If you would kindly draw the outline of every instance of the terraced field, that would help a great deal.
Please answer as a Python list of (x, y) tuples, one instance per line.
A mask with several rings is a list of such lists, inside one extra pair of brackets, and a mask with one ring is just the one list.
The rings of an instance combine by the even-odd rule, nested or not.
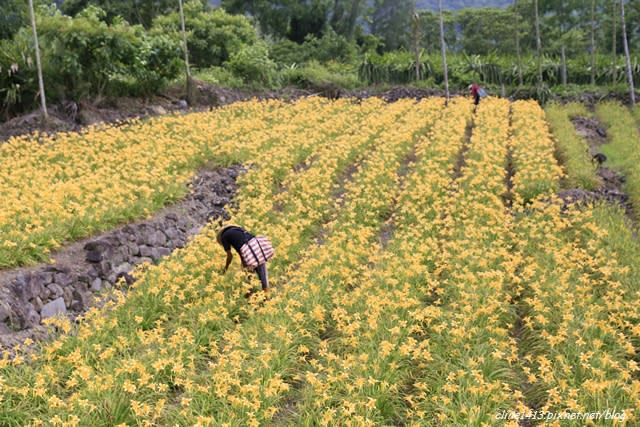
[[(199, 165), (245, 163), (248, 171), (238, 178), (239, 190), (227, 221), (272, 238), (277, 255), (269, 264), (273, 292), (244, 296), (258, 281), (235, 266), (223, 276), (224, 252), (214, 239), (219, 225), (212, 222), (186, 245), (156, 265), (145, 264), (133, 272), (137, 280), (126, 290), (112, 289), (110, 302), (87, 312), (77, 324), (61, 317), (46, 320), (57, 337), (35, 349), (29, 343), (0, 358), (0, 425), (127, 425), (330, 426), (425, 425), (585, 425), (589, 413), (594, 425), (638, 425), (640, 405), (640, 246), (624, 210), (608, 203), (566, 204), (555, 196), (564, 183), (599, 182), (584, 169), (585, 161), (559, 164), (555, 156), (557, 148), (569, 158), (579, 140), (552, 137), (542, 109), (534, 102), (487, 98), (475, 112), (469, 99), (430, 99), (394, 102), (307, 99), (290, 105), (282, 102), (232, 104), (216, 112), (176, 116), (119, 128), (95, 129), (40, 144), (19, 139), (1, 147), (0, 166), (13, 165), (16, 172), (3, 174), (0, 187), (9, 202), (0, 207), (0, 267), (11, 267), (46, 258), (60, 242), (72, 240), (150, 212), (185, 193), (184, 184)], [(569, 116), (557, 111), (553, 129), (565, 126)], [(616, 414), (616, 420), (603, 417), (606, 410)]]

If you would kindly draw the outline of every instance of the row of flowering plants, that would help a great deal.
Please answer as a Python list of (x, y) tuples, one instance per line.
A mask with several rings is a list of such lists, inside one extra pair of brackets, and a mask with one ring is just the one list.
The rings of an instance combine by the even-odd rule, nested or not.
[[(309, 387), (323, 389), (326, 383), (335, 380), (315, 371), (318, 356), (323, 353), (328, 336), (335, 332), (339, 306), (348, 301), (350, 289), (367, 269), (370, 253), (376, 242), (377, 234), (392, 201), (388, 196), (397, 190), (397, 170), (420, 134), (438, 114), (443, 100), (431, 100), (412, 105), (414, 101), (401, 101), (394, 109), (405, 107), (403, 115), (382, 119), (386, 126), (377, 136), (374, 145), (357, 165), (351, 179), (344, 184), (344, 193), (333, 202), (339, 206), (325, 218), (325, 225), (320, 231), (321, 240), (318, 245), (312, 244), (299, 256), (295, 266), (287, 272), (277, 293), (254, 314), (243, 322), (221, 343), (219, 360), (211, 364), (204, 380), (207, 388), (223, 385), (224, 392), (217, 393), (215, 400), (205, 393), (192, 393), (192, 397), (197, 404), (182, 422), (189, 423), (204, 411), (217, 421), (252, 425), (271, 423), (283, 418), (294, 425), (299, 412), (290, 415), (283, 407), (289, 401), (297, 401), (300, 397), (299, 389)], [(315, 402), (316, 408), (322, 408), (330, 395), (323, 392), (323, 397)]]
[(512, 163), (516, 172), (512, 179), (514, 200), (519, 203), (530, 201), (542, 194), (554, 193), (558, 191), (562, 174), (560, 166), (554, 161), (548, 161), (554, 157), (555, 145), (544, 117), (544, 112), (536, 101), (516, 101), (511, 106), (511, 131)]
[[(160, 409), (170, 401), (170, 395), (185, 382), (193, 382), (195, 358), (204, 357), (201, 346), (204, 342), (213, 344), (242, 316), (251, 311), (244, 299), (241, 284), (246, 277), (240, 272), (222, 277), (219, 273), (222, 256), (215, 242), (215, 230), (210, 228), (162, 264), (137, 272), (138, 280), (126, 298), (119, 295), (101, 311), (92, 311), (74, 334), (64, 335), (44, 348), (41, 356), (30, 354), (35, 360), (27, 367), (20, 356), (10, 363), (5, 355), (3, 378), (3, 397), (7, 412), (17, 426), (36, 415), (42, 415), (42, 419), (71, 422), (77, 419), (86, 424), (130, 422), (135, 423), (135, 416), (146, 414), (142, 419), (152, 419), (159, 414), (146, 411), (144, 404), (154, 399)], [(361, 131), (371, 124), (360, 120), (381, 105), (377, 100), (357, 105), (348, 103), (316, 104), (316, 115), (331, 119), (333, 125), (313, 132), (308, 127), (309, 120), (299, 119), (298, 126), (290, 125), (288, 133), (274, 134), (268, 148), (257, 150), (254, 156), (256, 162), (252, 172), (255, 179), (276, 179), (270, 168), (283, 152), (302, 153), (301, 145), (323, 146), (332, 143), (335, 129)], [(28, 396), (36, 397), (36, 406), (44, 412), (21, 410)], [(301, 160), (299, 155), (281, 160), (293, 175), (295, 163)], [(40, 406), (39, 402), (48, 402), (53, 400), (62, 404)], [(275, 195), (270, 191), (261, 197), (269, 200)], [(293, 204), (298, 200), (295, 194), (286, 204)], [(260, 215), (262, 211), (244, 213), (248, 216)], [(95, 404), (101, 401), (109, 402), (105, 408)], [(59, 328), (67, 330), (71, 327), (62, 322)], [(369, 138), (353, 140), (365, 144)], [(269, 169), (260, 175), (261, 165)], [(293, 240), (298, 236), (288, 233)]]
[[(637, 281), (638, 271), (630, 259), (638, 254), (638, 245), (632, 239), (621, 208), (594, 204), (565, 206), (553, 196), (554, 183), (563, 178), (559, 171), (556, 175), (540, 174), (540, 178), (549, 183), (540, 187), (548, 190), (526, 207), (519, 204), (514, 205), (514, 247), (521, 256), (517, 268), (515, 279), (522, 290), (517, 304), (521, 322), (518, 334), (522, 357), (519, 368), (527, 401), (534, 414), (541, 415), (544, 424), (558, 425), (560, 419), (572, 414), (583, 418), (562, 420), (562, 425), (584, 425), (586, 420), (598, 425), (635, 424), (640, 403), (637, 397), (640, 384), (638, 380), (637, 347), (639, 332), (632, 327), (640, 318), (636, 302), (640, 288)], [(526, 175), (555, 170), (556, 160), (549, 148), (512, 138), (513, 150), (531, 150), (531, 155), (537, 157), (537, 163), (520, 164)], [(567, 131), (556, 134), (559, 146), (587, 144)], [(564, 112), (556, 105), (550, 112), (552, 123), (560, 117), (567, 123), (576, 106), (568, 106)], [(582, 176), (581, 169), (567, 168), (568, 180), (575, 180)], [(516, 168), (515, 177), (523, 171)], [(544, 124), (532, 125), (542, 129)], [(605, 418), (607, 410), (612, 417)]]
[(252, 101), (236, 104), (217, 110), (215, 114), (201, 113), (180, 116), (174, 115), (121, 126), (91, 127), (80, 133), (63, 133), (53, 137), (16, 138), (0, 146), (0, 193), (4, 196), (0, 208), (0, 269), (48, 259), (50, 251), (59, 247), (62, 243), (84, 237), (98, 230), (108, 229), (116, 224), (146, 216), (167, 203), (179, 199), (186, 191), (186, 185), (199, 166), (214, 160), (223, 164), (236, 163), (252, 158), (256, 151), (298, 123), (310, 128), (327, 117), (311, 113), (320, 109), (322, 101), (308, 100), (289, 108), (279, 101), (260, 102)]

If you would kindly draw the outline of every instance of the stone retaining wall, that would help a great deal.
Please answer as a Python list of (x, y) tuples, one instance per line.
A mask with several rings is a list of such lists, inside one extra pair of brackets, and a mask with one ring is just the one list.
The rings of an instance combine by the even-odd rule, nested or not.
[[(111, 288), (121, 277), (130, 285), (134, 278), (129, 274), (135, 266), (144, 262), (156, 262), (186, 244), (189, 237), (195, 235), (208, 220), (226, 216), (225, 206), (230, 202), (237, 188), (235, 181), (242, 170), (240, 166), (200, 172), (191, 183), (192, 190), (185, 199), (149, 220), (128, 225), (89, 240), (67, 256), (61, 256), (64, 262), (27, 269), (18, 269), (15, 275), (4, 275), (9, 278), (0, 283), (0, 333), (9, 334), (16, 331), (37, 327), (45, 318), (59, 314), (76, 315), (84, 311), (92, 304), (95, 295), (104, 288)], [(64, 254), (64, 249), (57, 254)]]

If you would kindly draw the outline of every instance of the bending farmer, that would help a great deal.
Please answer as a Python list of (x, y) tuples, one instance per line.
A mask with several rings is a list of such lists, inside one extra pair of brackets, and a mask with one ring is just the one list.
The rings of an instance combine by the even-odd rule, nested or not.
[(230, 247), (233, 247), (240, 257), (242, 267), (251, 271), (255, 271), (262, 284), (262, 289), (267, 293), (269, 289), (268, 275), (266, 263), (274, 254), (273, 247), (267, 238), (263, 236), (255, 236), (241, 227), (234, 225), (226, 225), (220, 229), (217, 235), (217, 242), (222, 245), (227, 255), (226, 262), (223, 273), (226, 273), (233, 257)]

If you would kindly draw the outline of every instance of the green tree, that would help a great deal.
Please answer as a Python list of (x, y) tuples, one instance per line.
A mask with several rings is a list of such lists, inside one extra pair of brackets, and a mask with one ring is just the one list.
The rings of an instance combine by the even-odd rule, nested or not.
[(277, 38), (287, 38), (301, 44), (306, 38), (308, 34), (317, 37), (321, 37), (328, 24), (328, 14), (330, 7), (330, 0), (222, 0), (221, 5), (224, 9), (234, 14), (249, 14), (255, 19), (262, 33), (271, 35)]
[(383, 40), (385, 50), (395, 50), (401, 48), (410, 48), (411, 44), (411, 24), (413, 5), (411, 0), (375, 0), (374, 6), (371, 16), (371, 32)]
[(514, 23), (515, 19), (513, 10), (492, 8), (476, 9), (471, 8), (460, 10), (457, 16), (457, 21), (461, 27), (462, 37), (461, 47), (464, 52), (470, 54), (486, 54), (494, 50), (498, 50), (502, 53), (509, 54), (515, 54), (515, 40), (513, 36), (515, 29)]
[[(22, 27), (29, 25), (29, 14), (28, 3), (24, 0), (3, 0), (0, 3), (0, 39), (9, 39)], [(43, 0), (34, 0), (33, 3), (35, 9), (42, 5), (49, 4), (50, 2)]]
[[(190, 60), (193, 65), (198, 67), (221, 66), (224, 62), (229, 60), (234, 53), (240, 51), (244, 46), (254, 44), (257, 40), (255, 28), (245, 16), (239, 15), (231, 15), (219, 8), (211, 10), (204, 8), (199, 1), (192, 0), (184, 5), (185, 21)], [(158, 34), (171, 34), (176, 40), (180, 40), (180, 21), (178, 11), (169, 14), (156, 17), (151, 33)]]
[[(138, 24), (142, 25), (146, 28), (150, 28), (155, 18), (160, 15), (176, 11), (178, 8), (178, 4), (177, 0), (137, 0), (133, 1), (127, 0), (66, 0), (62, 3), (61, 10), (66, 14), (72, 16), (76, 15), (90, 5), (99, 7), (105, 11), (104, 19), (110, 24), (116, 17), (120, 17), (132, 24)], [(207, 0), (198, 0), (203, 7), (207, 4)]]
[(356, 25), (358, 18), (364, 14), (366, 4), (365, 0), (334, 0), (332, 10), (330, 24), (333, 29), (336, 33), (344, 36), (350, 39), (354, 38), (356, 34)]

